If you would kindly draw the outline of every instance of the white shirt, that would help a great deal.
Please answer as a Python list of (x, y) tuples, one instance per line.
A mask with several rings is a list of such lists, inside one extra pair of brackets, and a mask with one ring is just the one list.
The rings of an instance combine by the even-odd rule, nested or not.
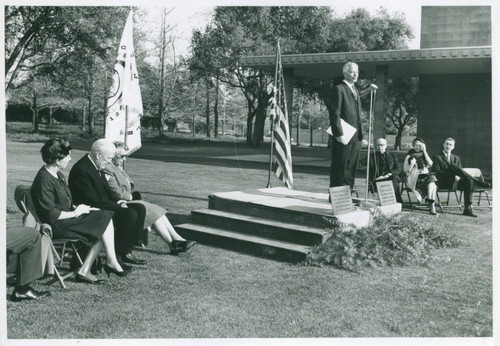
[(343, 82), (350, 88), (352, 93), (353, 93), (353, 95), (357, 96), (358, 94), (355, 89), (354, 84), (351, 83), (344, 79)]
[(451, 162), (451, 153), (447, 153), (443, 151), (444, 154), (448, 162)]

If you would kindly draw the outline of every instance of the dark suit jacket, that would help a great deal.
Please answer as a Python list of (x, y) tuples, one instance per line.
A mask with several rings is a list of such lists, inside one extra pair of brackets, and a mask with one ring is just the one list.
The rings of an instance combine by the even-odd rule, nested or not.
[(362, 94), (357, 90), (358, 97), (355, 98), (350, 88), (343, 82), (342, 83), (334, 87), (333, 98), (333, 112), (330, 112), (330, 124), (333, 136), (338, 137), (343, 135), (340, 119), (342, 119), (357, 129), (358, 140), (362, 140), (363, 136), (361, 125), (361, 102), (360, 98)]
[(116, 202), (111, 193), (107, 182), (100, 174), (90, 160), (88, 154), (87, 154), (74, 164), (70, 172), (68, 181), (75, 205), (84, 204), (95, 207), (108, 210), (119, 210), (122, 208)]
[(432, 170), (435, 174), (438, 181), (438, 186), (444, 188), (451, 188), (455, 181), (455, 172), (449, 168), (453, 165), (462, 168), (460, 157), (458, 155), (450, 154), (450, 163), (448, 163), (445, 156), (443, 152), (433, 157), (433, 163)]
[(375, 158), (379, 153), (370, 156), (370, 168), (369, 177), (370, 181), (374, 181), (374, 179), (378, 177), (387, 173), (391, 172), (393, 176), (399, 178), (401, 171), (400, 165), (395, 154), (391, 152), (386, 151), (387, 166), (385, 170), (383, 167), (380, 167), (380, 163), (381, 162), (377, 161), (377, 167), (375, 164)]

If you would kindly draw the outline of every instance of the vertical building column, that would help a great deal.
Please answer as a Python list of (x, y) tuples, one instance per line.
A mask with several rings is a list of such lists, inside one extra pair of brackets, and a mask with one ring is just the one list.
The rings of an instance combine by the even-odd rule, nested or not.
[(286, 104), (288, 115), (289, 127), (291, 139), (293, 137), (291, 129), (292, 129), (293, 110), (292, 105), (293, 107), (293, 85), (294, 69), (292, 68), (284, 68), (283, 70), (284, 80), (284, 84), (286, 100)]
[(385, 96), (387, 91), (388, 79), (388, 65), (377, 65), (375, 74), (376, 76), (376, 85), (378, 86), (376, 98), (374, 108), (374, 119), (373, 130), (374, 140), (381, 137), (385, 137), (386, 117), (386, 109)]

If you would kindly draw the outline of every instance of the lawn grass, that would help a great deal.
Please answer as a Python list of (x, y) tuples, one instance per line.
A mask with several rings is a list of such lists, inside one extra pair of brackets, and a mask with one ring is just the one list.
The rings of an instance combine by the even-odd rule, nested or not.
[[(177, 257), (168, 255), (165, 244), (155, 234), (150, 235), (150, 247), (134, 252), (139, 257), (148, 260), (149, 266), (135, 269), (128, 278), (111, 277), (103, 286), (94, 287), (69, 281), (67, 291), (56, 285), (51, 286), (52, 297), (38, 302), (13, 303), (7, 300), (7, 323), (8, 339), (70, 338), (173, 338), (380, 337), (492, 337), (492, 212), (480, 209), (478, 219), (466, 218), (451, 212), (437, 215), (435, 222), (452, 231), (461, 243), (460, 247), (435, 251), (430, 267), (409, 266), (368, 269), (355, 273), (326, 266), (316, 267), (283, 263), (198, 244), (190, 251)], [(161, 160), (131, 158), (127, 162), (127, 169), (145, 200), (162, 205), (168, 209), (171, 221), (176, 224), (188, 221), (191, 210), (207, 207), (209, 193), (265, 187), (268, 172), (260, 167), (232, 167), (191, 162), (165, 162)], [(13, 200), (14, 187), (19, 184), (30, 184), (42, 164), (39, 152), (43, 138), (36, 142), (7, 140), (7, 226), (19, 225), (21, 216)], [(295, 173), (295, 189), (323, 193), (328, 185), (328, 175)], [(237, 142), (210, 146), (211, 155), (228, 153), (238, 147)], [(207, 143), (200, 143), (196, 149), (183, 154), (203, 156)], [(144, 150), (161, 152), (162, 144), (144, 142)], [(86, 151), (73, 150), (73, 159), (65, 173), (67, 177), (70, 168)], [(414, 217), (425, 219), (433, 217), (426, 213), (413, 212)], [(35, 283), (36, 288), (45, 288), (46, 278)], [(7, 294), (14, 289), (9, 282)]]

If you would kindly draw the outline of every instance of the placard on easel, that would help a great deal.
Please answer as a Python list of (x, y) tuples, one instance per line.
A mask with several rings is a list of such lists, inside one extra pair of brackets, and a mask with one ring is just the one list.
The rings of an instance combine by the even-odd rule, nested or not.
[(378, 194), (379, 199), (381, 206), (390, 205), (396, 204), (397, 202), (395, 195), (394, 187), (392, 181), (377, 181), (376, 183)]
[(338, 215), (348, 213), (354, 211), (354, 206), (352, 200), (350, 186), (341, 186), (337, 187), (331, 187), (329, 190), (330, 198), (332, 207), (333, 215)]

